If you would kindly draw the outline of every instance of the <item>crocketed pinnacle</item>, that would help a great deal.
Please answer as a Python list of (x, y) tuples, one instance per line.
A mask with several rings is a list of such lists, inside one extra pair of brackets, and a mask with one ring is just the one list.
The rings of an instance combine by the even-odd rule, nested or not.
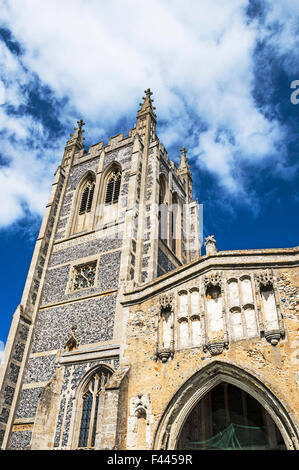
[(181, 150), (180, 160), (178, 168), (180, 170), (189, 170), (190, 168), (186, 155), (187, 152), (185, 147), (182, 147)]
[(86, 132), (82, 129), (85, 124), (83, 120), (82, 119), (79, 121), (77, 121), (78, 127), (74, 128), (74, 131), (76, 131), (72, 134), (70, 134), (70, 138), (66, 145), (68, 147), (75, 145), (76, 147), (76, 149), (80, 150), (85, 147), (84, 146), (83, 141), (85, 140), (83, 136), (83, 133)]
[(152, 93), (149, 87), (146, 91), (145, 89), (145, 97), (143, 97), (143, 103), (140, 103), (141, 108), (140, 109), (138, 112), (137, 117), (139, 117), (147, 113), (150, 113), (156, 120), (156, 115), (154, 111), (156, 109), (152, 104), (154, 100), (151, 97)]

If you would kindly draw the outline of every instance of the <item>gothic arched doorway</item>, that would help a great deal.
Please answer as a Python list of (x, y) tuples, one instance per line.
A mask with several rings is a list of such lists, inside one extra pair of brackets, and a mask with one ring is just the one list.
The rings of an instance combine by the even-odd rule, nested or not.
[[(156, 430), (152, 449), (167, 449), (171, 450), (182, 448), (181, 435), (183, 438), (184, 427), (193, 411), (202, 400), (214, 393), (218, 386), (231, 386), (232, 397), (236, 388), (241, 396), (242, 408), (245, 396), (247, 406), (257, 409), (261, 416), (260, 418), (254, 417), (254, 413), (241, 411), (238, 418), (248, 422), (264, 423), (267, 419), (271, 428), (273, 421), (278, 431), (276, 438), (277, 445), (290, 449), (299, 449), (299, 438), (294, 414), (287, 401), (277, 390), (274, 395), (273, 385), (263, 382), (244, 367), (240, 368), (231, 362), (220, 361), (216, 360), (201, 369), (191, 376), (177, 391), (165, 409)], [(226, 428), (235, 423), (229, 421), (228, 412), (235, 418), (236, 414), (236, 405), (229, 406), (223, 410), (227, 417), (225, 422)], [(266, 428), (266, 437), (273, 440), (277, 430), (267, 431), (267, 424), (263, 424)], [(216, 426), (211, 436), (207, 434), (202, 438), (206, 441), (217, 434)], [(228, 431), (235, 435), (237, 430), (231, 426)], [(190, 442), (201, 442), (201, 436), (198, 441), (196, 439)], [(280, 399), (276, 398), (279, 393)]]
[(273, 420), (269, 414), (259, 402), (252, 396), (234, 385), (224, 382), (222, 382), (209, 391), (194, 407), (189, 414), (181, 432), (178, 442), (177, 449), (182, 450), (284, 450), (287, 449), (281, 434)]

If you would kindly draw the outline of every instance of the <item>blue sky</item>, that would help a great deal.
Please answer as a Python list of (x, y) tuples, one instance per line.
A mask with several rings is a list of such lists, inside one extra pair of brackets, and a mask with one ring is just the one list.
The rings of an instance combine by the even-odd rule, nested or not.
[(299, 141), (298, 137), (299, 107), (291, 102), (291, 83), (299, 78), (298, 44), (299, 16), (299, 3), (292, 0), (263, 1), (259, 0), (191, 0), (166, 2), (158, 0), (148, 3), (132, 0), (101, 2), (97, 0), (52, 0), (48, 3), (37, 0), (2, 0), (0, 16), (0, 228), (2, 265), (0, 335), (0, 355), (7, 337), (13, 312), (20, 301), (37, 234), (55, 170), (61, 160), (64, 146), (78, 119), (85, 119), (85, 148), (120, 132), (127, 132), (135, 123), (137, 109), (146, 88), (152, 88), (158, 119), (157, 133), (168, 151), (170, 158), (177, 162), (181, 146), (187, 147), (194, 183), (194, 195), (203, 206), (204, 236), (215, 234), (218, 250), (290, 247), (298, 245), (298, 161)]

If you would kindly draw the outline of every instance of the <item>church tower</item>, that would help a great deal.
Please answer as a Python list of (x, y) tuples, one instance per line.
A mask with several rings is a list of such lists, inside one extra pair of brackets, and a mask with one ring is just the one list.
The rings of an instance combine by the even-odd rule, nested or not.
[[(96, 143), (86, 153), (83, 143), (84, 123), (81, 119), (66, 145), (61, 164), (56, 171), (50, 196), (35, 247), (21, 302), (14, 313), (0, 372), (0, 443), (2, 449), (50, 449), (105, 448), (105, 436), (115, 428), (119, 419), (118, 402), (124, 398), (121, 390), (125, 385), (126, 368), (121, 365), (126, 341), (126, 311), (122, 306), (123, 294), (131, 290), (139, 289), (172, 271), (200, 258), (199, 221), (199, 207), (192, 194), (192, 178), (185, 151), (182, 147), (178, 168), (170, 158), (156, 134), (156, 117), (151, 91), (147, 89), (137, 114), (136, 126), (130, 130), (128, 136), (121, 134), (111, 137), (106, 145), (102, 142)], [(101, 433), (96, 423), (98, 408), (103, 408)], [(104, 409), (99, 390), (106, 389)]]

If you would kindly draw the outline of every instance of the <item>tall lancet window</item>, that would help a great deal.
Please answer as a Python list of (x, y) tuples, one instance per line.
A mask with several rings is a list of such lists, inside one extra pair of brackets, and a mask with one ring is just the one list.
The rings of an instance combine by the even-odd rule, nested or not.
[(94, 192), (95, 182), (91, 177), (84, 186), (81, 197), (80, 205), (79, 210), (79, 214), (81, 215), (87, 212), (90, 212), (91, 209)]
[(92, 225), (92, 218), (93, 216), (91, 212), (95, 186), (95, 177), (91, 174), (89, 174), (84, 181), (79, 190), (75, 214), (75, 218), (73, 228), (73, 233), (78, 233), (82, 231), (88, 230)]
[(121, 170), (119, 169), (115, 169), (110, 175), (107, 181), (106, 192), (105, 200), (105, 204), (110, 204), (118, 202), (120, 190), (121, 180)]
[(82, 396), (82, 407), (80, 427), (79, 435), (78, 448), (84, 448), (91, 449), (95, 447), (96, 430), (99, 413), (101, 396), (102, 396), (111, 373), (106, 370), (101, 369), (93, 375), (85, 387)]

